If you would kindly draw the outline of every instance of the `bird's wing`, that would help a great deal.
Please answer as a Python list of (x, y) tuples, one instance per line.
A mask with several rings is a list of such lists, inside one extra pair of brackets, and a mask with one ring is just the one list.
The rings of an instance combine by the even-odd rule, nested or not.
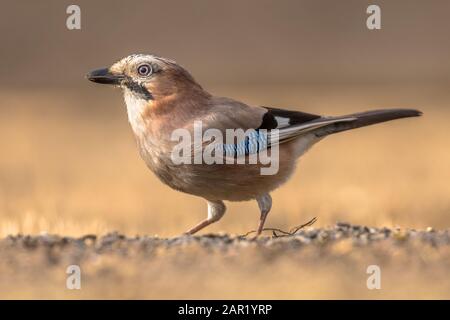
[(226, 137), (226, 129), (239, 129), (246, 130), (251, 129), (242, 140), (237, 139), (232, 143), (225, 141), (223, 146), (220, 146), (221, 141), (215, 142), (206, 142), (206, 144), (215, 143), (217, 147), (221, 147), (226, 151), (227, 156), (231, 154), (235, 157), (242, 155), (246, 155), (266, 149), (276, 144), (281, 144), (296, 138), (313, 130), (338, 122), (347, 122), (356, 120), (356, 118), (350, 117), (338, 117), (334, 118), (324, 117), (318, 115), (295, 111), (264, 107), (254, 107), (226, 98), (215, 98), (214, 102), (205, 116), (201, 118), (203, 129), (218, 129)]

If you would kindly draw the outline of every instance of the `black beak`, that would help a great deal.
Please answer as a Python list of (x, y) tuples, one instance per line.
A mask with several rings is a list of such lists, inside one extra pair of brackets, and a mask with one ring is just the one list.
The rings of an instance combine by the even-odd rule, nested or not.
[(86, 75), (87, 79), (93, 82), (104, 84), (119, 85), (121, 80), (123, 79), (123, 76), (116, 74), (111, 73), (109, 69), (108, 68), (104, 68), (102, 69), (98, 69), (91, 72)]

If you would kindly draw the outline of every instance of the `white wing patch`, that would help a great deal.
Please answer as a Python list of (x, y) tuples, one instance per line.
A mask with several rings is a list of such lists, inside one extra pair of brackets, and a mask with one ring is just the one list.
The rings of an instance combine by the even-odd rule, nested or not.
[(289, 126), (290, 120), (290, 119), (285, 117), (275, 116), (275, 119), (278, 125), (277, 124), (277, 128), (283, 128)]

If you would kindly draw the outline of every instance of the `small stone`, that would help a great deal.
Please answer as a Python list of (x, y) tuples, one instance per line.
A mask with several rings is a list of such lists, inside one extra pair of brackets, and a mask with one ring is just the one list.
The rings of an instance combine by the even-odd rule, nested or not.
[(350, 228), (351, 225), (349, 223), (343, 222), (338, 222), (335, 224), (339, 227), (344, 228)]
[(394, 231), (393, 235), (394, 239), (401, 241), (403, 241), (407, 240), (409, 235), (406, 231), (399, 228), (398, 228)]

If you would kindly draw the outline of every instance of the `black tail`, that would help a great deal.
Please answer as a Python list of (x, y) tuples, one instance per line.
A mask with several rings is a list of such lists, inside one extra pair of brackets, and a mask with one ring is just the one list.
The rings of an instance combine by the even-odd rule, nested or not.
[(351, 117), (356, 118), (354, 121), (342, 122), (334, 123), (321, 128), (316, 131), (316, 136), (321, 137), (331, 134), (343, 131), (357, 128), (392, 120), (401, 118), (421, 116), (422, 112), (417, 110), (411, 109), (384, 109), (382, 110), (375, 110), (352, 114), (338, 118), (347, 118)]

